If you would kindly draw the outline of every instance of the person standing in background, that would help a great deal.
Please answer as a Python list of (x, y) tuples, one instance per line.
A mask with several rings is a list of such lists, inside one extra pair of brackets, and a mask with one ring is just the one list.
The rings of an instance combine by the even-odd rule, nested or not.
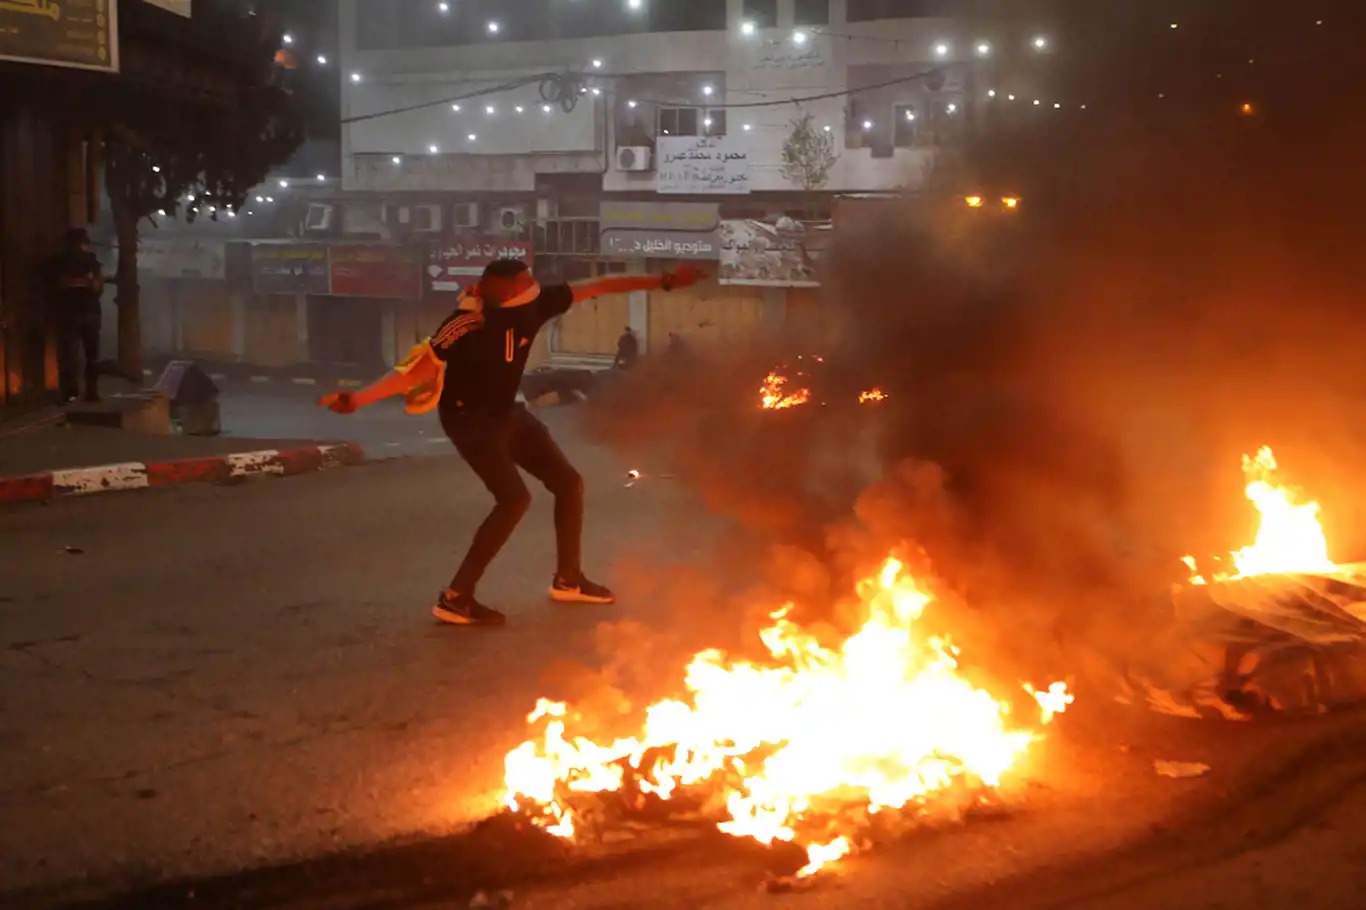
[(639, 343), (631, 328), (627, 326), (618, 340), (616, 355), (613, 364), (613, 369), (627, 370), (631, 369), (637, 361), (639, 356)]
[[(84, 374), (84, 399), (91, 402), (99, 402), (98, 377), (103, 370), (99, 358), (101, 319), (100, 299), (103, 288), (102, 265), (92, 250), (88, 234), (84, 229), (76, 228), (68, 232), (66, 248), (53, 265), (53, 278), (56, 288), (56, 321), (60, 388), (63, 401), (68, 402), (78, 399), (80, 392), (79, 372)], [(83, 357), (83, 371), (78, 371), (78, 363)]]

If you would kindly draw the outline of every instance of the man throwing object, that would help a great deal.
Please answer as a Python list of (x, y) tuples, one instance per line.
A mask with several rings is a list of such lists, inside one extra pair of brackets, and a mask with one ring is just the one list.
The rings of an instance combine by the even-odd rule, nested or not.
[(523, 261), (507, 259), (488, 264), (476, 287), (462, 295), (458, 308), (394, 370), (362, 391), (329, 393), (319, 403), (338, 413), (347, 413), (394, 395), (404, 395), (409, 413), (421, 413), (436, 406), (444, 432), (493, 496), (496, 504), (477, 530), (466, 555), (447, 588), (438, 597), (432, 613), (438, 620), (459, 625), (502, 625), (505, 616), (475, 599), (476, 587), (489, 564), (505, 544), (530, 504), (530, 495), (518, 469), (524, 470), (542, 483), (555, 497), (554, 516), (557, 545), (557, 567), (548, 596), (556, 602), (604, 604), (615, 602), (614, 593), (584, 576), (581, 564), (583, 481), (541, 422), (516, 400), (532, 344), (543, 325), (568, 311), (573, 304), (602, 294), (689, 287), (703, 276), (688, 266), (664, 275), (606, 277), (589, 281), (540, 287)]

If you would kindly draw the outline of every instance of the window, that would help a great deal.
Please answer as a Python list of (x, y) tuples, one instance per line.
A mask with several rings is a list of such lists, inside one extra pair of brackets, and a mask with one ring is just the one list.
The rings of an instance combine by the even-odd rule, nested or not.
[(633, 108), (624, 101), (619, 101), (616, 107), (614, 122), (614, 134), (616, 147), (649, 145), (655, 136), (653, 129), (657, 119), (647, 106), (639, 105)]
[(794, 0), (794, 25), (801, 26), (814, 26), (827, 25), (829, 21), (829, 0)]
[(710, 136), (725, 136), (727, 131), (726, 109), (713, 109), (707, 111), (703, 121), (703, 135)]
[(880, 134), (886, 135), (888, 131), (886, 122), (879, 122), (879, 118), (874, 115), (874, 108), (856, 99), (851, 99), (846, 110), (845, 137), (845, 149), (858, 149), (872, 146), (876, 137)]
[(961, 101), (941, 101), (934, 104), (934, 144), (954, 143), (959, 137), (964, 117)]
[(701, 119), (700, 110), (696, 108), (670, 107), (661, 107), (658, 112), (658, 128), (657, 135), (682, 136), (700, 136)]
[(847, 0), (846, 21), (853, 22), (900, 18), (934, 18), (949, 17), (955, 14), (955, 0)]
[(688, 0), (684, 2), (656, 2), (648, 4), (648, 28), (652, 32), (727, 30), (727, 0)]
[(893, 109), (893, 143), (895, 147), (902, 148), (915, 147), (920, 128), (919, 115), (916, 104), (896, 104)]
[(742, 0), (742, 18), (746, 21), (751, 22), (758, 28), (775, 28), (777, 24), (777, 0)]

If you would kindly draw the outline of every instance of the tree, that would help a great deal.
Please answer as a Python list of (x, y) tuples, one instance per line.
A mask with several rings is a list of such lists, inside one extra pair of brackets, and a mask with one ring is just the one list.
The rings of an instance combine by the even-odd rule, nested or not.
[(288, 93), (277, 86), (275, 62), (281, 38), (279, 29), (262, 29), (251, 17), (214, 22), (220, 40), (234, 49), (236, 63), (229, 80), (233, 105), (203, 103), (177, 106), (169, 124), (166, 107), (151, 112), (127, 111), (105, 133), (103, 147), (105, 181), (117, 238), (116, 303), (118, 310), (118, 358), (121, 369), (132, 375), (142, 375), (142, 354), (137, 257), (139, 228), (144, 219), (155, 226), (157, 217), (183, 217), (188, 223), (205, 214), (212, 219), (239, 209), (249, 192), (265, 180), (271, 170), (290, 159), (305, 139), (301, 116)]
[(781, 172), (785, 179), (807, 191), (820, 190), (827, 183), (830, 171), (837, 159), (832, 134), (815, 129), (811, 112), (803, 111), (790, 122), (791, 132), (783, 144)]

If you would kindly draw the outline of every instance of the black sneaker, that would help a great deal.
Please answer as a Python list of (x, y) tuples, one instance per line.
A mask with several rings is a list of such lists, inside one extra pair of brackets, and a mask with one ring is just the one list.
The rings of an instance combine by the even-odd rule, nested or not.
[(438, 620), (449, 624), (462, 625), (499, 626), (505, 624), (505, 615), (477, 601), (473, 596), (463, 595), (453, 595), (448, 591), (442, 591), (432, 609), (433, 616)]
[(563, 603), (612, 604), (616, 599), (614, 593), (605, 586), (595, 583), (581, 576), (575, 581), (568, 581), (557, 575), (553, 578), (548, 594), (552, 601)]

